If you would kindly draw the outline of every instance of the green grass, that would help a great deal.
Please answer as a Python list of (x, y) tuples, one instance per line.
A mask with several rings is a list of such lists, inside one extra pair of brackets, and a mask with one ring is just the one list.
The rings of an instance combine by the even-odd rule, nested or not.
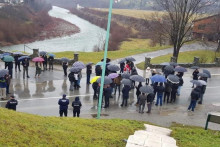
[(174, 124), (171, 128), (173, 130), (171, 136), (173, 136), (177, 141), (177, 145), (180, 147), (219, 147), (220, 145), (220, 131), (206, 130), (204, 130), (204, 128), (192, 126), (186, 126), (178, 124)]
[[(116, 51), (108, 51), (108, 58), (113, 59), (111, 60), (129, 56), (142, 53), (150, 52), (163, 49), (170, 47), (171, 46), (160, 46), (158, 45), (154, 47), (150, 47), (149, 44), (149, 40), (147, 39), (129, 39), (131, 40), (122, 42), (121, 47), (120, 45), (120, 50)], [(79, 53), (79, 61), (81, 61), (85, 63), (91, 62), (96, 63), (103, 59), (104, 53), (103, 51), (99, 52), (76, 52)], [(74, 52), (68, 51), (64, 52), (53, 53), (56, 55), (56, 58), (60, 58), (65, 57), (72, 59), (73, 59), (73, 56)]]
[[(0, 107), (0, 117), (1, 115), (0, 124), (0, 146), (23, 146), (21, 147), (30, 146), (79, 146), (79, 147), (83, 146), (106, 147), (104, 146), (113, 147), (118, 147), (125, 146), (125, 142), (121, 141), (124, 139), (127, 139), (129, 135), (133, 135), (135, 130), (144, 130), (144, 122), (138, 121), (116, 119), (104, 120), (75, 118), (67, 117), (69, 118), (50, 117), (46, 117), (35, 115), (12, 111)], [(169, 128), (173, 130), (171, 136), (175, 138), (179, 147), (219, 147), (220, 141), (220, 132), (218, 131), (207, 130), (207, 131), (200, 127), (190, 126), (186, 126), (178, 124), (174, 124)]]
[[(198, 50), (200, 51), (195, 51), (181, 52), (179, 55), (178, 59), (178, 63), (192, 63), (194, 59), (194, 57), (198, 57), (200, 58), (200, 62), (203, 63), (213, 63), (214, 61), (215, 56), (215, 52), (206, 50)], [(160, 56), (152, 59), (151, 62), (153, 64), (159, 64), (165, 62), (169, 62), (170, 60), (170, 56), (171, 58), (172, 54), (168, 54), (166, 55)], [(144, 69), (144, 62), (137, 64), (137, 67), (140, 69)], [(216, 57), (220, 57), (220, 53), (218, 53), (217, 52)]]
[(125, 146), (125, 143), (121, 140), (127, 139), (129, 135), (133, 134), (135, 130), (139, 130), (144, 128), (143, 122), (116, 119), (108, 120), (87, 119), (73, 118), (45, 117), (34, 115), (16, 112), (0, 108), (0, 146), (63, 146), (94, 146), (98, 147), (111, 146), (111, 147), (118, 146)]

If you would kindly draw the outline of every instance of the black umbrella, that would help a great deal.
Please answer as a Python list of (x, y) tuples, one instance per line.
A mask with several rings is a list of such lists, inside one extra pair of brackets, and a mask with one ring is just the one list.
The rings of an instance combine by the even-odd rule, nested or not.
[(171, 74), (174, 70), (174, 67), (170, 65), (169, 65), (165, 67), (164, 70), (164, 74), (169, 75), (167, 74)]
[(60, 59), (62, 62), (67, 62), (71, 61), (67, 58), (64, 57)]
[(202, 83), (197, 80), (191, 80), (190, 82), (198, 86), (202, 86)]
[(200, 69), (200, 67), (198, 66), (194, 66), (190, 67), (190, 69)]
[(178, 84), (179, 82), (179, 77), (175, 75), (169, 75), (167, 78), (167, 80), (171, 82), (171, 83)]
[(143, 93), (153, 93), (154, 91), (154, 89), (150, 86), (147, 85), (140, 87), (139, 91)]
[(76, 73), (80, 71), (81, 70), (77, 67), (73, 67), (68, 70), (71, 72), (72, 72)]
[(113, 71), (119, 71), (120, 70), (119, 66), (115, 65), (109, 65), (107, 66), (108, 70)]
[(137, 61), (132, 57), (128, 57), (124, 59), (128, 60), (126, 61), (132, 61), (130, 62)]
[(130, 86), (132, 85), (132, 81), (128, 79), (123, 79), (121, 82), (122, 84)]
[[(112, 62), (111, 61), (111, 59), (107, 58), (106, 59), (106, 63)], [(103, 62), (104, 60), (105, 59), (100, 60)]]
[(210, 76), (208, 74), (204, 73), (198, 73), (198, 76), (208, 78)]
[(145, 82), (145, 80), (142, 76), (138, 75), (133, 75), (129, 78), (132, 80), (138, 82)]
[[(106, 76), (104, 78), (104, 84), (107, 85), (112, 83), (112, 79)], [(101, 77), (96, 81), (99, 83), (101, 83)]]
[(1, 69), (0, 72), (0, 77), (4, 77), (9, 71), (6, 69)]
[(121, 78), (128, 79), (129, 79), (131, 75), (127, 73), (123, 73), (121, 76), (123, 77)]
[(211, 78), (211, 74), (210, 71), (209, 71), (205, 69), (203, 69), (203, 73), (206, 73), (208, 76), (208, 78)]
[(174, 71), (179, 72), (187, 72), (187, 69), (183, 67), (179, 66), (175, 67)]
[(39, 54), (42, 55), (46, 55), (48, 53), (45, 51), (40, 51)]
[(126, 62), (126, 61), (125, 57), (124, 59), (122, 59), (117, 63), (120, 64)]

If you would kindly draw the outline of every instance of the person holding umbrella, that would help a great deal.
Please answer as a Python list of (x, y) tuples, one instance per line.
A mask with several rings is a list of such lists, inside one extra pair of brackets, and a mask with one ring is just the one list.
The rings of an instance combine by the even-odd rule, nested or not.
[(49, 66), (49, 71), (52, 70), (53, 72), (53, 68), (54, 56), (51, 54), (50, 53), (48, 58)]
[(163, 92), (165, 91), (164, 85), (163, 87), (163, 83), (159, 83), (159, 86), (156, 87), (157, 96), (157, 100), (155, 105), (158, 106), (159, 102), (161, 107), (162, 105)]
[[(142, 82), (139, 82), (138, 86), (135, 86), (136, 90), (137, 101), (136, 105), (138, 105), (140, 100), (139, 98), (140, 94), (141, 94), (140, 89), (142, 86)], [(139, 111), (139, 113), (140, 113), (140, 112)]]
[[(192, 74), (193, 78), (193, 80), (198, 80), (198, 78), (199, 70), (197, 69), (196, 68)], [(194, 87), (194, 83), (192, 87), (193, 89)]]
[(140, 94), (138, 98), (139, 100), (139, 113), (144, 113), (145, 103), (146, 105), (147, 95), (146, 97), (145, 93), (141, 93), (143, 94)]
[(43, 63), (43, 69), (44, 71), (47, 70), (47, 55), (46, 54), (42, 56), (44, 60)]
[(14, 99), (16, 98), (14, 96), (10, 96), (10, 100), (7, 102), (5, 107), (8, 109), (16, 111), (16, 106), (18, 105), (18, 101)]
[(190, 104), (188, 108), (188, 111), (190, 111), (190, 108), (193, 113), (194, 111), (194, 109), (196, 106), (197, 101), (200, 97), (200, 92), (199, 88), (196, 87), (196, 88), (192, 90), (191, 95), (191, 100)]
[(128, 60), (124, 68), (124, 72), (129, 73), (130, 73), (131, 69), (130, 64), (129, 66), (129, 62)]
[(28, 58), (26, 58), (22, 61), (23, 69), (23, 79), (25, 79), (25, 72), (28, 79), (29, 78), (30, 78), (28, 74), (29, 61)]
[(12, 78), (13, 74), (13, 62), (8, 62), (8, 67), (10, 78)]
[[(169, 102), (170, 94), (172, 90), (172, 86), (171, 88), (172, 84), (168, 81), (166, 82), (165, 83), (165, 87), (164, 100), (164, 104), (166, 100), (168, 104)], [(167, 96), (167, 100), (166, 98)]]
[(124, 105), (124, 103), (126, 107), (127, 105), (127, 101), (129, 97), (129, 92), (131, 88), (129, 85), (124, 85), (123, 89), (122, 90), (123, 101), (122, 102), (121, 107), (125, 106)]
[(92, 65), (90, 64), (89, 63), (86, 67), (87, 80), (87, 84), (90, 84), (90, 77), (92, 73)]
[(111, 97), (112, 89), (110, 85), (106, 85), (108, 86), (102, 90), (104, 90), (105, 101), (105, 105), (104, 108), (108, 108), (109, 106), (109, 98)]
[(197, 81), (201, 82), (202, 87), (201, 85), (200, 101), (198, 103), (198, 104), (202, 104), (203, 100), (203, 96), (204, 96), (206, 90), (206, 86), (207, 82), (206, 83), (206, 78), (202, 77), (201, 76), (200, 80)]
[(11, 94), (9, 93), (10, 81), (11, 83), (11, 78), (9, 74), (7, 74), (5, 75), (6, 85), (6, 94)]
[(17, 66), (19, 70), (19, 73), (21, 71), (20, 68), (20, 61), (17, 59), (20, 57), (17, 53), (14, 57), (15, 61), (15, 72), (17, 72)]
[(68, 62), (64, 62), (66, 61), (62, 62), (63, 72), (64, 70), (64, 76), (67, 76), (67, 74)]
[(120, 73), (123, 73), (124, 71), (125, 63), (123, 62), (121, 63), (120, 64)]
[(75, 83), (75, 79), (74, 72), (70, 72), (68, 76), (70, 82), (70, 86), (69, 90), (72, 91), (73, 91), (74, 83)]

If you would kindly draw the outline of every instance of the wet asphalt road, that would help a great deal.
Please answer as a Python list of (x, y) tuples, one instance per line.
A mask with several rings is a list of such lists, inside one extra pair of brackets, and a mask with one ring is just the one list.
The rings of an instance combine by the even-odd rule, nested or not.
[[(83, 77), (81, 83), (81, 88), (72, 92), (69, 89), (69, 81), (64, 75), (62, 71), (60, 66), (56, 66), (57, 69), (53, 71), (48, 71), (42, 72), (42, 75), (38, 78), (34, 78), (35, 71), (35, 67), (30, 67), (29, 71), (30, 73), (30, 79), (23, 79), (23, 75), (22, 72), (15, 72), (10, 86), (10, 93), (14, 94), (19, 101), (19, 104), (17, 108), (17, 111), (40, 115), (47, 116), (58, 116), (59, 107), (57, 103), (59, 98), (61, 98), (62, 94), (66, 94), (70, 100), (71, 103), (77, 95), (79, 96), (83, 106), (81, 110), (81, 117), (86, 118), (93, 118), (92, 114), (93, 115), (97, 113), (97, 100), (93, 100), (92, 96), (93, 92), (91, 85), (86, 85), (86, 79), (85, 70), (83, 70)], [(189, 104), (189, 97), (191, 90), (192, 83), (190, 83), (192, 70), (189, 69), (187, 73), (184, 76), (184, 85), (181, 92), (181, 96), (177, 98), (176, 104), (165, 104), (161, 107), (157, 107), (153, 106), (152, 110), (152, 114), (139, 114), (135, 105), (136, 99), (135, 90), (131, 90), (130, 94), (129, 105), (128, 107), (120, 107), (122, 99), (117, 93), (114, 98), (110, 100), (110, 108), (102, 109), (102, 113), (106, 115), (102, 117), (104, 119), (117, 118), (137, 120), (147, 121), (159, 125), (167, 127), (173, 122), (204, 127), (207, 115), (207, 113), (212, 111), (216, 111), (220, 112), (220, 68), (210, 68), (211, 73), (213, 74), (211, 79), (209, 79), (208, 83), (207, 90), (204, 96), (204, 105), (197, 105), (196, 109), (194, 113), (187, 112), (187, 108)], [(214, 129), (220, 130), (220, 125), (210, 123), (209, 128)], [(68, 111), (68, 116), (71, 117), (72, 115), (72, 108), (70, 104)], [(4, 108), (6, 101), (0, 101), (0, 106)], [(141, 76), (143, 71), (138, 71)], [(2, 61), (0, 64), (1, 68), (3, 67)]]

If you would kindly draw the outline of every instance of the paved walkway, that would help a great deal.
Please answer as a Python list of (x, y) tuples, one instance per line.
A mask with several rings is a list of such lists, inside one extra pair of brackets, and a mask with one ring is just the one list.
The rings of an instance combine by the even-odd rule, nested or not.
[(176, 145), (176, 141), (174, 138), (170, 137), (172, 130), (165, 128), (155, 126), (151, 125), (145, 124), (146, 130), (135, 131), (134, 135), (130, 135), (127, 141), (126, 147), (177, 147)]

